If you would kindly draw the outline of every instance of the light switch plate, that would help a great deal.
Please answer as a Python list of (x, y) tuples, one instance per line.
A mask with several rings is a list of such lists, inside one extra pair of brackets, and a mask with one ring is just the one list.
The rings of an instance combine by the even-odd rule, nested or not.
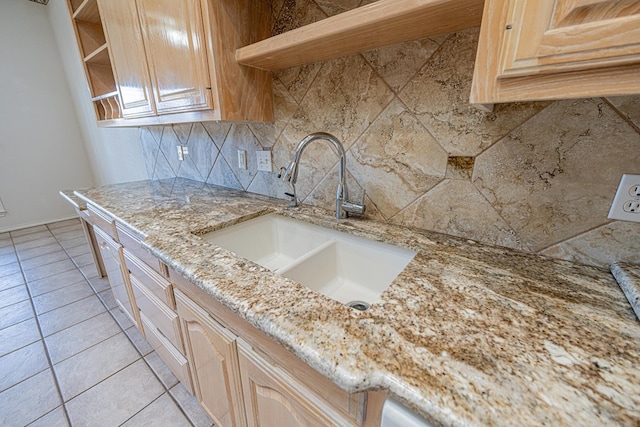
[(619, 185), (609, 213), (608, 218), (636, 222), (640, 222), (640, 175), (624, 174)]
[(256, 151), (257, 163), (257, 170), (260, 171), (272, 172), (272, 168), (271, 151), (266, 150), (262, 151)]
[(245, 150), (240, 150), (240, 149), (237, 151), (238, 155), (238, 168), (244, 170), (248, 169), (247, 168), (247, 151)]

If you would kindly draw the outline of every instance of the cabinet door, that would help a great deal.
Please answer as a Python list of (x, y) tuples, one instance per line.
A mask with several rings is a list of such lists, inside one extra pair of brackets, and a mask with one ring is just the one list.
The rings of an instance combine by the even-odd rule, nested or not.
[[(128, 282), (128, 271), (123, 270), (122, 246), (115, 242), (105, 233), (101, 229), (94, 227), (95, 234), (97, 243), (100, 249), (106, 272), (112, 291), (117, 302), (123, 311), (135, 325), (139, 327), (137, 312), (137, 307), (131, 296), (130, 286)], [(136, 310), (132, 310), (135, 306)]]
[(216, 426), (226, 427), (237, 426), (244, 426), (244, 416), (237, 360), (237, 350), (235, 342), (236, 337), (214, 320), (201, 308), (182, 293), (175, 291), (177, 309), (179, 313), (188, 361), (191, 368), (193, 388), (197, 398)]
[(569, 98), (640, 93), (640, 0), (486, 0), (484, 11), (470, 102), (479, 103), (502, 102), (524, 100)]
[(156, 115), (151, 92), (151, 82), (149, 74), (136, 2), (129, 0), (99, 0), (98, 4), (112, 61), (115, 78), (121, 102), (122, 116), (129, 118)]
[(208, 70), (207, 53), (200, 2), (193, 0), (138, 0), (137, 3), (142, 23), (144, 39), (155, 101), (158, 114), (205, 109), (213, 109), (210, 80)]
[(315, 426), (319, 427), (356, 425), (337, 414), (327, 405), (319, 399), (315, 398), (311, 392), (292, 378), (283, 370), (276, 368), (253, 350), (250, 345), (238, 339), (238, 352), (247, 420), (247, 426), (252, 427), (264, 427), (273, 426), (284, 427)]

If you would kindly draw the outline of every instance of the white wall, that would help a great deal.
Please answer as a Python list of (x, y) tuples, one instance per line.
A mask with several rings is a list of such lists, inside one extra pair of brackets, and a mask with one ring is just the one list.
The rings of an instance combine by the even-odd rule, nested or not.
[(96, 123), (95, 116), (82, 66), (65, 0), (50, 0), (46, 7), (53, 30), (53, 35), (58, 46), (58, 51), (66, 76), (71, 95), (78, 117), (81, 132), (85, 142), (87, 153), (96, 185), (102, 185), (147, 179), (147, 175), (140, 143), (138, 128), (99, 128)]
[(24, 0), (0, 0), (0, 94), (0, 197), (8, 213), (0, 219), (0, 231), (4, 231), (66, 218), (76, 215), (73, 210), (57, 193), (61, 189), (85, 187), (93, 184), (92, 172), (89, 167), (82, 137), (49, 21), (47, 7)]

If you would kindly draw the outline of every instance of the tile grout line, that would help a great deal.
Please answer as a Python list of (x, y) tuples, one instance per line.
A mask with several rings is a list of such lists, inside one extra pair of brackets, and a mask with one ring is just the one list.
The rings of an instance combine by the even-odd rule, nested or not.
[[(142, 360), (152, 373), (165, 391), (159, 396), (123, 422), (125, 422), (134, 417), (166, 393), (173, 401), (177, 407), (191, 425), (191, 426), (195, 427), (195, 425), (177, 400), (170, 392), (170, 391), (149, 363), (133, 341), (131, 337), (127, 334), (125, 330), (115, 317), (105, 302), (101, 297), (94, 286), (89, 279), (84, 271), (79, 268), (72, 256), (70, 256), (65, 248), (60, 244), (63, 250), (75, 265), (77, 270), (80, 272), (93, 291), (95, 295), (115, 322), (118, 327), (131, 344), (135, 350), (140, 356), (140, 358), (108, 376), (108, 377), (95, 384), (77, 395), (79, 395), (94, 387), (109, 378), (135, 363), (139, 360)], [(64, 406), (65, 414), (66, 416), (66, 403), (62, 397), (59, 387), (57, 388)], [(60, 243), (57, 239), (55, 235), (51, 233), (59, 244)], [(134, 323), (132, 327), (137, 327)], [(47, 229), (51, 231), (48, 226), (47, 224)], [(53, 373), (53, 366), (51, 366), (51, 367)], [(104, 277), (108, 280), (107, 276)], [(115, 309), (119, 309), (117, 306)], [(35, 313), (35, 307), (34, 309), (34, 315)], [(43, 345), (44, 343), (44, 337), (43, 339)], [(49, 358), (50, 366), (51, 362)], [(97, 315), (92, 317), (96, 317)], [(153, 352), (155, 352), (154, 348)], [(69, 423), (70, 427), (71, 423)]]
[[(18, 256), (18, 264), (24, 281), (24, 285), (28, 294), (31, 307), (42, 345), (54, 383), (61, 405), (62, 410), (66, 421), (69, 426), (71, 426), (70, 419), (62, 395), (59, 382), (56, 374), (54, 370), (50, 354), (47, 346), (45, 342), (44, 335), (40, 324), (40, 320), (36, 312), (32, 297), (24, 271), (22, 267), (22, 263)], [(13, 238), (10, 234), (12, 244), (17, 257), (18, 252)], [(31, 421), (32, 422), (36, 421), (49, 413), (43, 415), (35, 420)], [(53, 237), (53, 235), (47, 225), (46, 228)]]

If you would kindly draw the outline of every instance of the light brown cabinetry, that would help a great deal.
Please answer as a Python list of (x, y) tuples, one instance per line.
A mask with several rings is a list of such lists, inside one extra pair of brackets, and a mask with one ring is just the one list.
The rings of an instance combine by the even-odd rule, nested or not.
[[(270, 72), (239, 65), (234, 59), (235, 49), (270, 36), (270, 14), (267, 2), (204, 0), (92, 0), (93, 19), (99, 27), (102, 40), (98, 62), (108, 71), (110, 92), (119, 103), (119, 115), (112, 117), (97, 116), (101, 126), (135, 126), (211, 120), (273, 121), (273, 108)], [(69, 0), (72, 10), (76, 0)]]
[(289, 427), (308, 426), (314, 426), (321, 427), (335, 425), (345, 426), (358, 425), (338, 415), (331, 407), (321, 400), (314, 397), (312, 392), (293, 378), (286, 372), (268, 362), (247, 343), (238, 339), (238, 352), (248, 427), (271, 426)]
[(99, 227), (94, 225), (94, 229), (96, 240), (101, 252), (102, 258), (108, 279), (114, 296), (120, 308), (124, 313), (133, 323), (139, 327), (140, 323), (135, 301), (132, 295), (128, 278), (128, 272), (124, 266), (124, 262), (122, 250), (122, 246), (116, 242), (106, 233)]
[(485, 4), (471, 96), (471, 103), (483, 103), (629, 94), (640, 92), (640, 1), (618, 0), (487, 0)]
[(68, 5), (83, 65), (96, 115), (98, 121), (105, 121), (120, 118), (121, 114), (115, 81), (111, 66), (111, 62), (96, 0), (68, 0)]
[(187, 354), (191, 368), (195, 396), (216, 425), (223, 427), (241, 426), (245, 425), (243, 404), (241, 395), (238, 363), (235, 336), (211, 317), (200, 307), (179, 291), (175, 293), (178, 311), (185, 339)]

